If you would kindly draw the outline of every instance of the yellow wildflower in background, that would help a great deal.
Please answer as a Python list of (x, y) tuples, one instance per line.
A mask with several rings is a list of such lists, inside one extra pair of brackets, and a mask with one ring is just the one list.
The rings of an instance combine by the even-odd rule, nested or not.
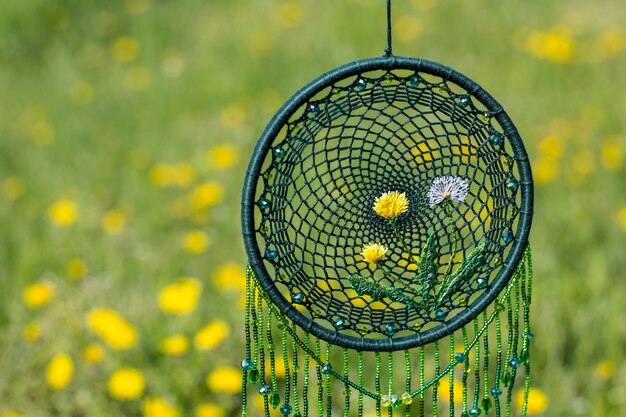
[(226, 144), (222, 144), (217, 146), (213, 148), (208, 152), (207, 157), (209, 163), (211, 167), (218, 169), (226, 169), (231, 168), (238, 163), (238, 155), (237, 148), (231, 145)]
[(189, 342), (186, 336), (182, 335), (174, 335), (176, 336), (171, 336), (165, 339), (161, 342), (160, 349), (163, 354), (170, 356), (179, 356), (183, 355), (187, 353), (189, 348)]
[(111, 348), (121, 350), (129, 349), (136, 344), (138, 337), (137, 330), (118, 313), (112, 309), (102, 308), (93, 310), (87, 315), (87, 323), (90, 329), (104, 340)]
[(103, 216), (101, 222), (102, 227), (107, 234), (112, 235), (118, 235), (122, 233), (125, 227), (126, 223), (126, 218), (124, 214), (121, 210), (117, 209), (113, 209), (106, 212)]
[[(462, 383), (454, 379), (453, 384), (453, 398), (454, 404), (461, 404), (463, 399), (462, 397), (463, 393), (463, 387)], [(448, 380), (441, 380), (440, 383), (438, 392), (441, 398), (448, 402), (450, 401), (450, 397), (449, 382)]]
[(574, 48), (574, 41), (571, 35), (567, 29), (563, 27), (556, 27), (546, 32), (539, 31), (531, 33), (526, 40), (526, 49), (533, 55), (540, 58), (544, 58), (556, 62), (565, 62), (571, 60)]
[(171, 49), (164, 52), (162, 58), (161, 65), (161, 69), (163, 73), (167, 76), (171, 78), (177, 77), (181, 75), (185, 69), (186, 63), (184, 54), (180, 51)]
[(193, 166), (186, 163), (182, 163), (174, 165), (159, 163), (154, 166), (150, 172), (150, 179), (153, 184), (159, 187), (176, 187), (183, 188), (188, 186), (196, 179), (196, 172)]
[(605, 381), (609, 379), (614, 376), (615, 372), (615, 365), (612, 361), (604, 360), (599, 362), (596, 366), (594, 370), (594, 376), (601, 381)]
[(14, 176), (10, 176), (3, 181), (1, 186), (2, 194), (5, 199), (10, 201), (14, 201), (20, 198), (24, 194), (25, 186), (23, 181), (18, 177)]
[(72, 224), (76, 221), (77, 217), (77, 206), (75, 202), (71, 200), (67, 199), (59, 200), (51, 205), (48, 210), (48, 214), (50, 219), (55, 225), (63, 227), (64, 226), (68, 226)]
[(87, 346), (82, 350), (82, 358), (84, 362), (91, 364), (97, 364), (103, 362), (106, 355), (106, 352), (103, 347), (98, 344), (91, 344)]
[(143, 374), (138, 370), (134, 368), (121, 368), (112, 373), (108, 381), (108, 389), (111, 396), (116, 399), (121, 400), (131, 400), (141, 397), (145, 389), (145, 380)]
[(161, 291), (159, 295), (159, 305), (162, 310), (167, 313), (183, 315), (188, 314), (195, 309), (200, 295), (202, 291), (202, 283), (196, 278), (188, 277), (180, 279), (176, 282), (166, 286)]
[(28, 307), (33, 308), (39, 308), (44, 306), (48, 304), (54, 297), (55, 290), (53, 285), (49, 282), (42, 281), (28, 285), (24, 290), (22, 294), (23, 301)]
[(422, 32), (422, 26), (421, 21), (417, 18), (413, 16), (401, 16), (396, 23), (396, 30), (395, 30), (397, 37), (400, 41), (406, 42), (410, 42), (414, 41), (419, 38)]
[(172, 406), (162, 399), (156, 397), (152, 397), (144, 400), (143, 405), (143, 413), (145, 417), (179, 417), (180, 413)]
[(69, 355), (62, 353), (54, 356), (46, 368), (46, 379), (49, 387), (54, 390), (59, 390), (64, 388), (72, 379), (74, 371), (73, 361)]
[(201, 231), (195, 231), (187, 234), (184, 238), (184, 247), (186, 251), (192, 254), (196, 254), (204, 252), (207, 248), (209, 244), (209, 240), (207, 234)]
[(230, 333), (230, 329), (224, 321), (216, 320), (206, 325), (197, 332), (194, 338), (194, 343), (197, 349), (202, 350), (211, 350), (218, 346)]
[(199, 185), (193, 189), (189, 196), (191, 205), (196, 212), (210, 207), (222, 202), (224, 197), (224, 189), (222, 185), (215, 181), (209, 181)]
[(300, 23), (304, 17), (304, 13), (302, 5), (295, 1), (291, 0), (284, 3), (277, 7), (274, 13), (274, 19), (279, 28), (284, 29), (289, 29), (294, 27)]
[(136, 39), (129, 36), (122, 36), (117, 38), (112, 47), (112, 52), (114, 60), (121, 63), (128, 62), (135, 60), (138, 54), (139, 44)]
[(82, 259), (78, 258), (74, 258), (69, 260), (66, 266), (66, 272), (68, 276), (72, 279), (77, 280), (84, 278), (87, 273), (87, 265)]
[(23, 333), (23, 337), (25, 341), (29, 343), (33, 343), (39, 339), (41, 332), (41, 330), (38, 322), (32, 321), (27, 324), (24, 328)]
[(210, 390), (217, 393), (234, 394), (241, 392), (242, 380), (242, 374), (241, 370), (230, 367), (215, 368), (207, 377), (206, 382), (207, 385)]
[(550, 183), (558, 177), (559, 173), (559, 169), (555, 162), (544, 159), (540, 159), (534, 162), (533, 169), (533, 175), (534, 179), (537, 184), (543, 184)]
[(226, 411), (224, 408), (212, 403), (200, 403), (195, 409), (195, 417), (226, 417)]
[(214, 278), (216, 286), (222, 289), (232, 289), (245, 290), (246, 282), (246, 274), (244, 269), (241, 265), (233, 263), (229, 263), (223, 265), (218, 268), (215, 274), (215, 278)]
[(380, 244), (376, 243), (369, 243), (371, 244), (364, 245), (362, 250), (361, 255), (370, 265), (375, 264), (384, 258), (384, 257), (388, 251), (386, 247)]
[(406, 196), (406, 193), (401, 193), (397, 191), (390, 191), (392, 192), (387, 192), (376, 198), (373, 208), (378, 215), (386, 219), (390, 219), (399, 215), (407, 211), (409, 206), (409, 201)]
[[(531, 387), (529, 391), (527, 408), (527, 412), (529, 415), (536, 414), (541, 414), (547, 409), (548, 405), (548, 399), (544, 392), (537, 388)], [(523, 407), (524, 397), (524, 390), (520, 390), (516, 393), (515, 400), (518, 408), (520, 409)]]
[(232, 104), (223, 109), (220, 114), (219, 118), (221, 127), (225, 130), (234, 130), (240, 127), (246, 123), (248, 118), (248, 115), (244, 107), (238, 104)]
[(618, 144), (618, 140), (614, 140), (604, 145), (602, 149), (602, 163), (604, 167), (607, 171), (617, 171), (622, 168), (623, 162), (623, 152), (621, 148)]
[(20, 414), (16, 413), (7, 413), (0, 415), (0, 417), (24, 417)]

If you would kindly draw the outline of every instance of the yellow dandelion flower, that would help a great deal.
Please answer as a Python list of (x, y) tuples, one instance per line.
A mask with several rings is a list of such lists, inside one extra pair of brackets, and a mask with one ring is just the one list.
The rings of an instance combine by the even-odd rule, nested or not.
[(82, 350), (82, 357), (83, 361), (89, 364), (97, 364), (103, 362), (106, 356), (106, 352), (104, 348), (98, 344), (91, 344), (87, 346)]
[(557, 164), (548, 160), (544, 159), (540, 159), (535, 162), (533, 169), (533, 175), (535, 180), (537, 184), (545, 184), (549, 183), (553, 181), (558, 177), (559, 173), (559, 168)]
[(376, 198), (373, 208), (378, 215), (386, 219), (391, 219), (407, 211), (409, 206), (409, 201), (406, 196), (406, 193), (401, 193), (397, 191), (390, 191), (392, 192), (387, 192)]
[(184, 247), (186, 251), (192, 254), (196, 254), (204, 252), (207, 248), (209, 244), (209, 240), (207, 234), (201, 231), (195, 231), (187, 234), (184, 238)]
[(129, 36), (124, 36), (117, 38), (112, 47), (112, 51), (113, 57), (116, 61), (121, 63), (125, 62), (129, 62), (135, 60), (138, 54), (139, 44), (136, 39)]
[(76, 221), (77, 217), (77, 206), (75, 202), (71, 200), (65, 199), (60, 200), (51, 205), (48, 210), (48, 214), (50, 219), (55, 225), (63, 227), (64, 226), (68, 226), (72, 224)]
[(10, 201), (14, 201), (20, 198), (24, 194), (25, 186), (23, 180), (16, 176), (12, 176), (5, 179), (2, 183), (1, 188), (2, 194), (5, 199)]
[(246, 282), (246, 274), (244, 269), (241, 265), (233, 263), (229, 263), (221, 266), (216, 271), (214, 279), (216, 286), (222, 289), (229, 290), (233, 289), (238, 290), (245, 290)]
[(230, 328), (225, 322), (218, 320), (206, 325), (197, 332), (194, 338), (194, 343), (197, 349), (202, 350), (211, 350), (218, 346), (230, 333)]
[(24, 302), (28, 307), (33, 308), (39, 308), (44, 306), (48, 304), (54, 297), (55, 291), (54, 287), (51, 283), (43, 281), (44, 282), (39, 282), (28, 285), (24, 290), (22, 296)]
[(108, 381), (108, 391), (113, 398), (120, 400), (131, 400), (141, 397), (145, 389), (145, 380), (143, 374), (138, 369), (132, 368), (121, 368), (112, 373)]
[(27, 324), (24, 328), (23, 332), (23, 336), (24, 340), (28, 343), (34, 343), (39, 339), (41, 332), (40, 326), (38, 322), (32, 321)]
[(371, 244), (364, 245), (362, 250), (361, 255), (369, 264), (375, 264), (381, 260), (386, 254), (388, 250), (385, 246), (377, 243), (369, 243)]
[(238, 163), (238, 155), (237, 148), (231, 145), (226, 144), (222, 144), (215, 147), (210, 150), (207, 155), (207, 158), (210, 165), (211, 166), (217, 169), (226, 169), (230, 168), (234, 166)]
[(153, 166), (149, 174), (151, 182), (158, 187), (168, 187), (173, 185), (175, 181), (175, 174), (174, 170), (172, 166), (168, 164), (164, 164), (160, 163)]
[(174, 185), (178, 187), (183, 188), (188, 187), (195, 180), (196, 176), (196, 171), (194, 167), (190, 164), (186, 163), (180, 163), (172, 166), (174, 177)]
[(103, 216), (101, 222), (102, 227), (107, 234), (112, 235), (117, 235), (121, 234), (124, 230), (126, 223), (126, 218), (124, 214), (121, 210), (117, 209), (113, 209), (106, 212)]
[(402, 16), (397, 20), (396, 25), (396, 34), (399, 40), (405, 42), (410, 42), (414, 41), (419, 38), (422, 32), (422, 26), (421, 22), (418, 18), (411, 16)]
[(54, 390), (59, 390), (67, 386), (73, 377), (74, 369), (73, 361), (69, 355), (62, 353), (54, 356), (46, 368), (46, 379), (49, 387)]
[(189, 196), (191, 206), (194, 210), (199, 211), (220, 203), (224, 200), (224, 189), (222, 185), (215, 181), (209, 181), (199, 185), (193, 189)]
[(242, 374), (241, 370), (230, 367), (215, 368), (206, 378), (206, 384), (210, 390), (217, 393), (236, 394), (241, 391)]
[(143, 413), (145, 417), (179, 417), (180, 415), (179, 411), (175, 408), (162, 399), (156, 397), (152, 397), (144, 400), (143, 405)]
[(602, 163), (604, 167), (607, 171), (617, 171), (622, 168), (623, 162), (623, 152), (620, 146), (613, 143), (609, 143), (604, 145), (602, 151)]
[(189, 346), (189, 342), (186, 336), (182, 335), (175, 335), (167, 338), (162, 341), (160, 347), (161, 352), (166, 355), (171, 356), (181, 356), (187, 353)]
[(200, 403), (195, 409), (195, 417), (226, 417), (226, 411), (224, 408), (212, 403)]
[(566, 62), (571, 60), (574, 48), (574, 42), (568, 30), (562, 27), (556, 27), (549, 31), (545, 32), (534, 32), (530, 34), (526, 41), (526, 49), (533, 55), (540, 58), (544, 58), (554, 62)]
[(595, 377), (600, 380), (605, 381), (611, 378), (615, 373), (615, 365), (612, 361), (604, 360), (596, 365), (594, 372)]
[[(527, 412), (529, 415), (536, 414), (540, 414), (544, 412), (548, 406), (548, 399), (545, 393), (541, 390), (537, 388), (531, 387), (529, 391), (527, 408)], [(524, 398), (524, 390), (519, 390), (516, 394), (515, 401), (519, 409), (523, 408)]]
[(202, 291), (202, 283), (197, 278), (187, 277), (179, 280), (163, 288), (159, 295), (159, 305), (162, 310), (167, 313), (183, 315), (191, 313), (196, 307), (200, 295)]
[(22, 415), (18, 413), (7, 413), (0, 415), (0, 417), (22, 417)]
[(78, 106), (85, 106), (91, 103), (93, 99), (93, 93), (94, 95), (93, 87), (90, 83), (82, 80), (79, 80), (73, 84), (69, 91), (69, 96), (72, 103)]
[[(454, 404), (462, 404), (463, 387), (462, 383), (455, 379), (453, 382), (453, 400)], [(451, 400), (450, 395), (449, 384), (449, 380), (441, 380), (438, 392), (441, 398), (448, 402)]]
[(87, 273), (87, 267), (86, 262), (79, 258), (74, 258), (69, 260), (66, 266), (66, 272), (69, 278), (76, 280), (79, 280), (85, 277)]
[(294, 1), (289, 1), (284, 3), (277, 8), (274, 13), (274, 18), (276, 22), (281, 29), (289, 29), (294, 27), (300, 23), (304, 16), (303, 6)]
[(90, 329), (105, 341), (107, 345), (114, 349), (121, 350), (129, 349), (136, 344), (138, 337), (137, 330), (118, 313), (111, 309), (102, 308), (93, 310), (87, 315), (87, 323)]

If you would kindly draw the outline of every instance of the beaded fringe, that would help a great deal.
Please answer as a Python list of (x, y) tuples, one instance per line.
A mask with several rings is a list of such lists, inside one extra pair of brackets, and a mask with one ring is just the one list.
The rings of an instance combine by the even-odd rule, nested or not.
[[(425, 346), (397, 352), (362, 352), (338, 347), (322, 341), (302, 331), (275, 307), (258, 284), (253, 269), (247, 268), (246, 308), (245, 313), (246, 357), (242, 362), (242, 417), (258, 414), (250, 410), (249, 393), (260, 397), (259, 406), (266, 417), (275, 409), (283, 415), (297, 417), (342, 415), (347, 416), (429, 416), (458, 415), (462, 417), (485, 415), (504, 416), (518, 415), (525, 416), (530, 385), (530, 364), (529, 343), (532, 337), (529, 326), (529, 311), (532, 287), (532, 261), (528, 247), (510, 282), (488, 309), (454, 334)], [(524, 396), (520, 410), (511, 406), (514, 394)]]

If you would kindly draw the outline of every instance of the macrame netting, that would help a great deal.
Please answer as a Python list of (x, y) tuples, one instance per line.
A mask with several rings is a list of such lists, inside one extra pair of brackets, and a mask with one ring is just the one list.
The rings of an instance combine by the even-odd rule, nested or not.
[[(274, 117), (258, 143), (246, 176), (242, 213), (244, 237), (249, 258), (244, 371), (244, 401), (252, 385), (262, 398), (266, 416), (273, 407), (285, 415), (362, 415), (367, 412), (414, 415), (439, 415), (445, 401), (450, 415), (475, 416), (486, 412), (509, 416), (515, 383), (522, 373), (527, 397), (530, 361), (528, 312), (532, 267), (527, 242), (532, 214), (532, 180), (524, 147), (512, 123), (499, 105), (477, 84), (448, 68), (423, 60), (389, 57), (353, 63), (322, 76), (295, 95)], [(373, 207), (389, 192), (406, 204), (393, 215), (385, 216)], [(367, 256), (366, 246), (373, 246), (378, 258)]]

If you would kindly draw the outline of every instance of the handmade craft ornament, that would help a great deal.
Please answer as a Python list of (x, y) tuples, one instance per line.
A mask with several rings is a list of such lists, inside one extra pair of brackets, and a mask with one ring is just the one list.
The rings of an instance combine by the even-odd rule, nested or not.
[[(278, 412), (295, 417), (345, 415), (468, 416), (525, 414), (530, 382), (530, 339), (529, 311), (532, 283), (532, 264), (528, 247), (533, 201), (532, 177), (527, 155), (517, 130), (501, 106), (479, 85), (448, 67), (426, 60), (392, 56), (390, 31), (384, 57), (353, 62), (322, 75), (299, 91), (278, 111), (261, 136), (250, 161), (243, 192), (242, 211), (243, 234), (249, 260), (245, 312), (246, 352), (243, 361), (243, 417), (249, 413), (249, 396), (259, 396), (265, 416)], [(524, 400), (522, 410), (512, 408), (513, 393), (522, 389)]]

